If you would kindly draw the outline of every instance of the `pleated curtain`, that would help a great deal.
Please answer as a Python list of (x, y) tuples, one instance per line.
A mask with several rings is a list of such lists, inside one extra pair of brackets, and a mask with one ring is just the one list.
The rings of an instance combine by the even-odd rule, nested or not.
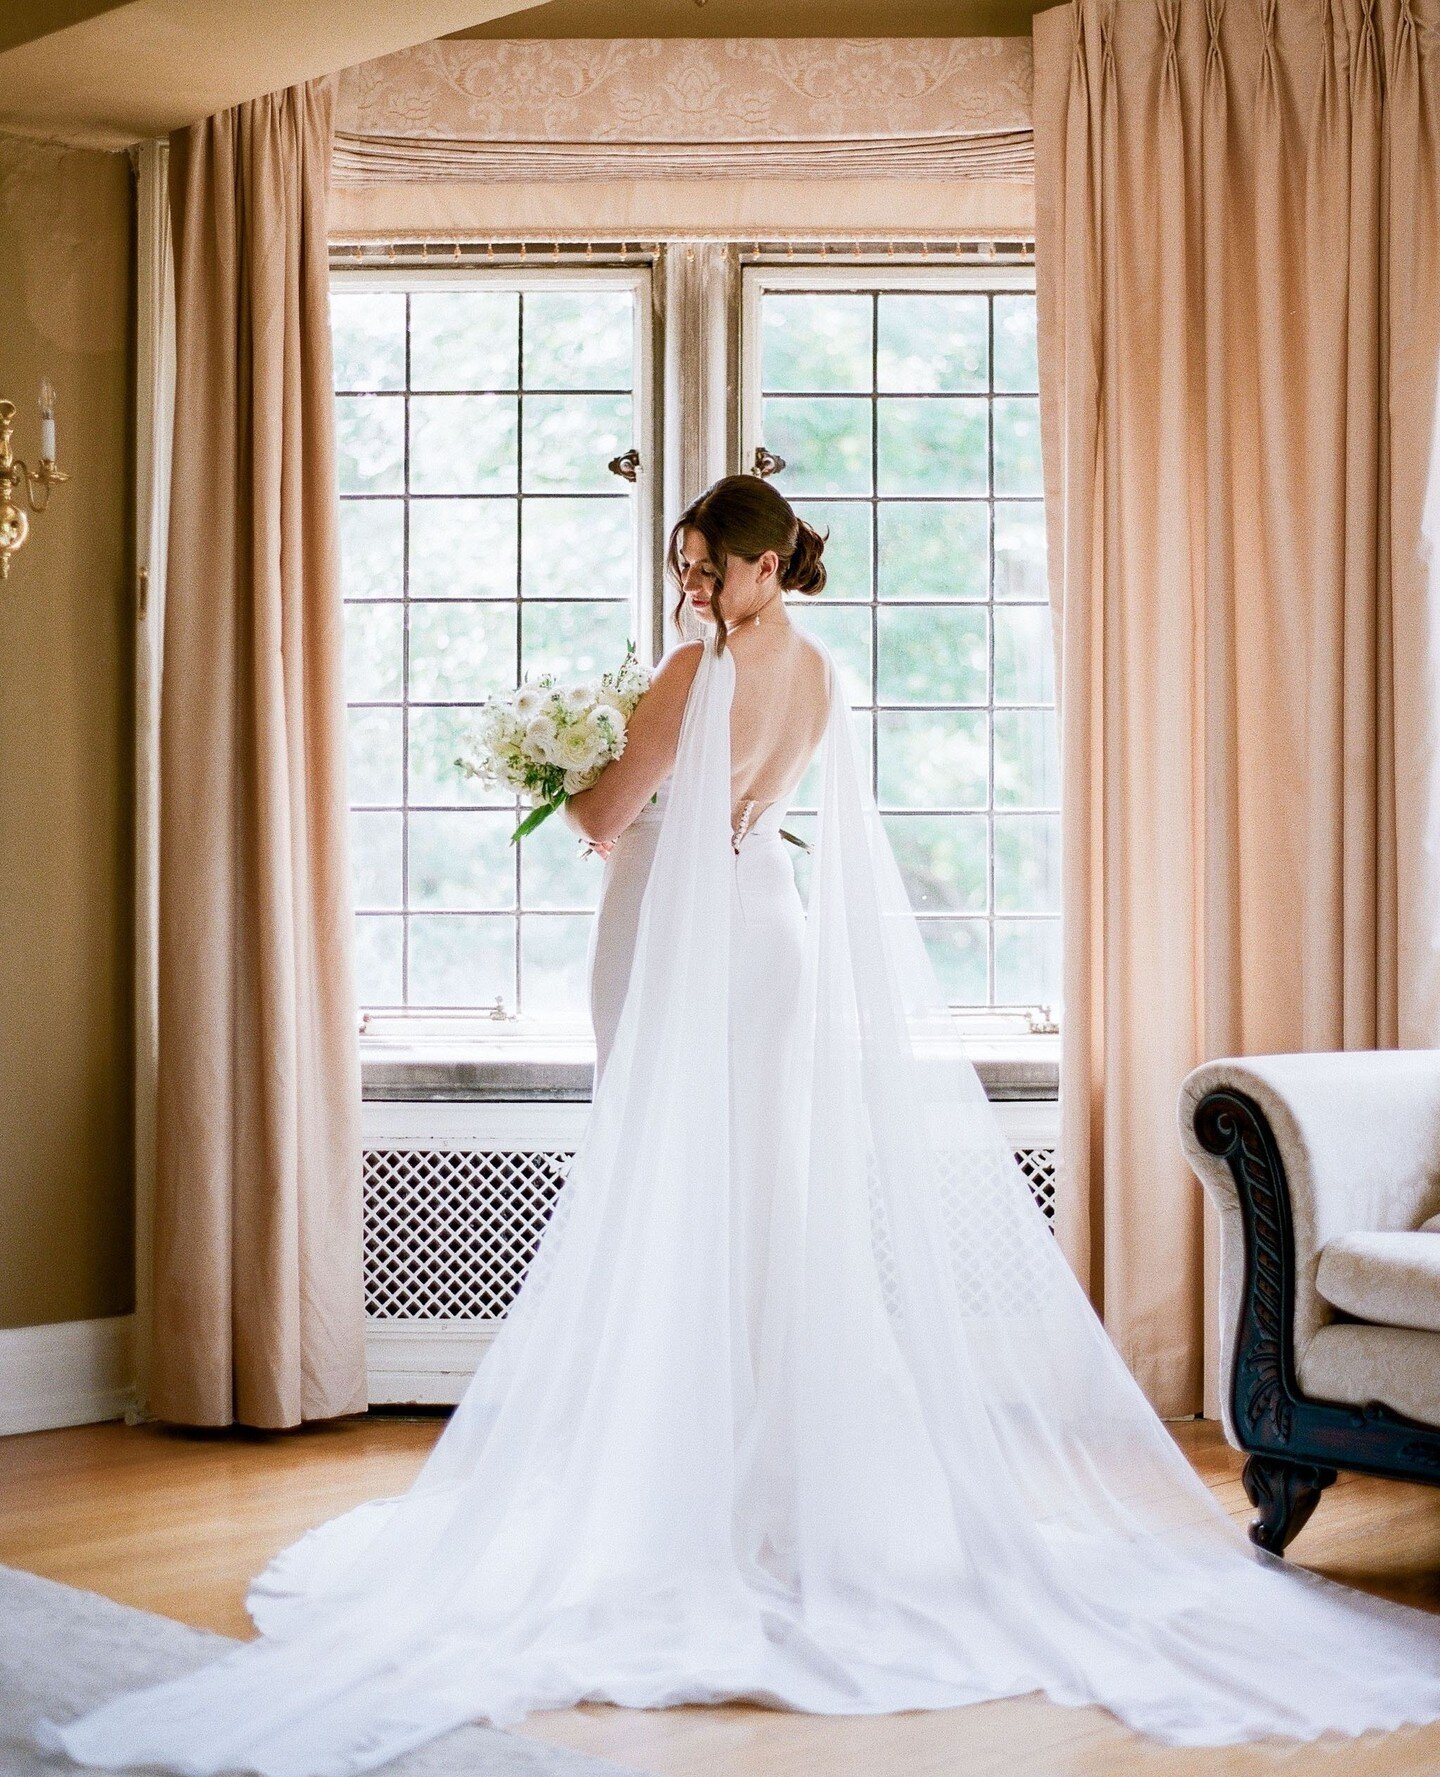
[(173, 1422), (277, 1428), (365, 1408), (360, 1099), (347, 850), (342, 647), (326, 231), (335, 88), (327, 80), (268, 95), (175, 133), (170, 150), (176, 309), (176, 388), (160, 726), (158, 1118), (150, 1412)]
[(1440, 633), (1430, 566), (1440, 306), (1440, 7), (1435, 0), (1078, 0), (1036, 16), (1034, 108), (1042, 416), (1061, 723), (1065, 935), (1060, 1234), (1108, 1328), (1156, 1408), (1173, 1415), (1214, 1407), (1212, 1255), (1200, 1191), (1177, 1147), (1177, 1087), (1196, 1062), (1223, 1055), (1440, 1044)]

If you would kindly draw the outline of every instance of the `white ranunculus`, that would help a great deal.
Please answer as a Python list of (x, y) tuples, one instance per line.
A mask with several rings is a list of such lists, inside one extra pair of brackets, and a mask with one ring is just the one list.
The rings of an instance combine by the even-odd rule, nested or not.
[(603, 747), (599, 739), (583, 724), (578, 724), (558, 732), (553, 749), (554, 762), (567, 769), (588, 770), (598, 763), (603, 755)]
[(542, 715), (536, 717), (526, 725), (523, 738), (525, 747), (533, 756), (548, 761), (552, 756), (557, 736), (556, 724), (550, 716)]
[(594, 700), (597, 694), (596, 687), (588, 682), (579, 682), (565, 688), (562, 694), (562, 699), (566, 708), (571, 711), (586, 710)]
[(593, 769), (586, 771), (572, 769), (565, 772), (563, 783), (564, 790), (569, 795), (575, 795), (591, 787), (598, 775)]

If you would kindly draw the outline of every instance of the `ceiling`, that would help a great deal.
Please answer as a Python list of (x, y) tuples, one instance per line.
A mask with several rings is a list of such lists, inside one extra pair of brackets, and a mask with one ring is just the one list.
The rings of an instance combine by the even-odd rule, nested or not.
[(0, 130), (93, 146), (117, 147), (158, 135), (253, 97), (515, 11), (534, 0), (272, 0), (11, 0), (0, 8)]
[(455, 31), (451, 36), (476, 38), (756, 37), (995, 36), (1030, 35), (1032, 14), (1055, 0), (887, 0), (882, 12), (876, 0), (787, 0), (782, 9), (774, 0), (544, 0), (519, 15)]
[[(147, 0), (10, 0), (0, 11), (0, 131), (113, 149), (158, 135), (263, 93), (437, 37), (877, 36), (877, 0), (760, 0)], [(884, 36), (1028, 35), (1031, 13), (1052, 0), (886, 0)]]

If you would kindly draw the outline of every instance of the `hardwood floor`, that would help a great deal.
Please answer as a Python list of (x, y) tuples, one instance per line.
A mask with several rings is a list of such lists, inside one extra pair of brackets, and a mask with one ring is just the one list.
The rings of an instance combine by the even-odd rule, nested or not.
[[(0, 1439), (0, 1561), (234, 1637), (253, 1633), (242, 1607), (246, 1581), (278, 1550), (307, 1528), (362, 1500), (404, 1489), (438, 1434), (440, 1421), (375, 1415), (279, 1433), (200, 1432), (116, 1423)], [(1241, 1777), (1280, 1770), (1319, 1777), (1430, 1777), (1440, 1769), (1440, 1725), (1362, 1738), (1175, 1751), (1130, 1735), (1102, 1710), (1064, 1708), (1034, 1697), (954, 1709), (865, 1718), (820, 1717), (739, 1705), (636, 1711), (596, 1705), (532, 1716), (515, 1732), (594, 1753), (662, 1777), (944, 1777)], [(1440, 1611), (1440, 1489), (1341, 1476), (1293, 1547), (1290, 1558), (1353, 1585)], [(1237, 1459), (1213, 1423), (1179, 1423), (1170, 1427), (1199, 1472), (1233, 1515), (1248, 1516)]]

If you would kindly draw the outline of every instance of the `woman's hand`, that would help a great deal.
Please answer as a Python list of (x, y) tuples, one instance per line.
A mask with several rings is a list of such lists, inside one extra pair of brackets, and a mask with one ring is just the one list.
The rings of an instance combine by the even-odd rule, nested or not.
[(581, 820), (577, 818), (576, 801), (590, 796), (592, 792), (587, 790), (568, 797), (562, 805), (561, 816), (579, 838), (578, 855), (582, 857), (592, 854), (607, 858), (616, 841), (614, 837), (595, 837), (587, 833)]

